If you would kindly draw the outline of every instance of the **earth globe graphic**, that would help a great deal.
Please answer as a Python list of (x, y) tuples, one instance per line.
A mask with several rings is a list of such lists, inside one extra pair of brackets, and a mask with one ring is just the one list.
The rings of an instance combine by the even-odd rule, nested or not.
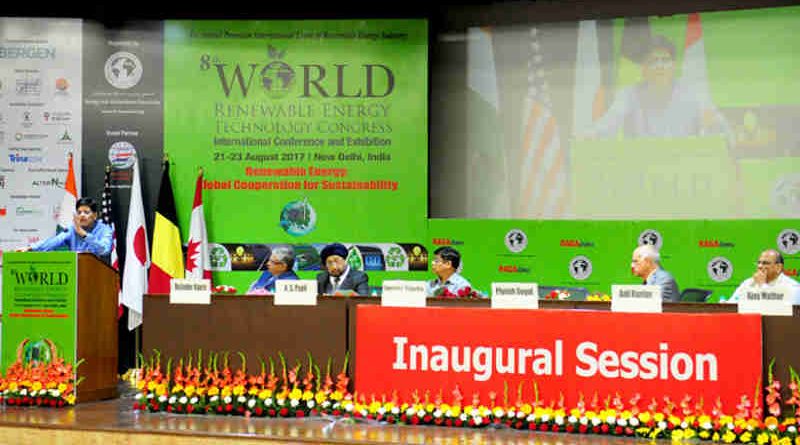
[(111, 71), (114, 77), (119, 81), (123, 81), (133, 77), (137, 68), (137, 62), (126, 56), (120, 56), (113, 60), (111, 67)]
[(302, 200), (289, 202), (283, 208), (280, 214), (280, 225), (289, 235), (300, 236), (308, 234), (316, 228), (316, 215), (315, 211), (306, 197)]
[(295, 76), (294, 70), (286, 63), (279, 61), (273, 61), (265, 66), (260, 73), (262, 80), (262, 84), (265, 90), (272, 96), (278, 97), (286, 94), (293, 84)]
[(50, 345), (44, 340), (39, 340), (37, 341), (29, 342), (24, 345), (23, 352), (23, 357), (24, 363), (31, 363), (35, 364), (40, 363), (49, 363), (52, 358)]

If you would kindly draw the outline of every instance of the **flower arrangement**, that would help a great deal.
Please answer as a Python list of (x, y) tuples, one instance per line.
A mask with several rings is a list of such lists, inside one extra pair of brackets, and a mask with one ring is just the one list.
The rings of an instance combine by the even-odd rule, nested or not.
[(28, 406), (61, 407), (75, 404), (75, 389), (84, 378), (76, 379), (76, 370), (83, 360), (78, 361), (74, 367), (57, 356), (53, 361), (24, 364), (20, 358), (8, 368), (5, 375), (0, 377), (0, 403), (13, 406)]
[(262, 359), (260, 375), (246, 375), (246, 357), (240, 353), (241, 367), (235, 371), (230, 368), (228, 354), (209, 354), (204, 364), (202, 353), (198, 352), (195, 362), (190, 357), (173, 368), (170, 359), (163, 373), (159, 353), (146, 362), (142, 358), (142, 379), (137, 382), (134, 409), (148, 412), (197, 413), (267, 417), (299, 417), (328, 415), (398, 424), (480, 428), (490, 426), (518, 429), (577, 434), (599, 434), (636, 437), (651, 439), (666, 438), (676, 441), (705, 441), (765, 445), (799, 445), (800, 397), (797, 387), (800, 380), (792, 368), (792, 398), (784, 403), (793, 409), (792, 414), (783, 418), (772, 414), (763, 420), (758, 391), (753, 402), (744, 394), (733, 415), (724, 412), (719, 400), (709, 406), (687, 395), (678, 402), (666, 397), (644, 401), (638, 394), (626, 401), (618, 393), (601, 400), (596, 393), (588, 402), (582, 394), (574, 407), (565, 407), (564, 398), (546, 403), (538, 397), (538, 387), (533, 383), (533, 398), (525, 399), (522, 383), (517, 389), (516, 400), (510, 401), (506, 385), (501, 398), (494, 391), (488, 394), (489, 404), (482, 404), (480, 394), (474, 394), (468, 402), (457, 386), (445, 401), (444, 393), (413, 393), (409, 400), (401, 400), (396, 393), (381, 396), (352, 394), (348, 391), (347, 356), (339, 373), (333, 377), (329, 359), (324, 376), (309, 354), (305, 373), (299, 362), (290, 368), (280, 353), (280, 369), (276, 371), (274, 361), (269, 358), (269, 370)]
[(434, 297), (451, 298), (476, 299), (481, 299), (486, 298), (481, 292), (474, 290), (470, 287), (464, 287), (460, 289), (455, 293), (451, 291), (446, 287), (442, 286), (434, 292)]
[(606, 302), (611, 301), (611, 297), (607, 294), (602, 294), (602, 295), (598, 293), (599, 294), (593, 294), (587, 295), (586, 300), (587, 301), (604, 301)]
[(212, 286), (211, 290), (213, 294), (236, 294), (237, 292), (237, 288), (233, 286), (227, 285), (214, 285), (216, 286)]
[(548, 300), (568, 300), (572, 294), (567, 290), (554, 289), (547, 294), (542, 297), (543, 299)]

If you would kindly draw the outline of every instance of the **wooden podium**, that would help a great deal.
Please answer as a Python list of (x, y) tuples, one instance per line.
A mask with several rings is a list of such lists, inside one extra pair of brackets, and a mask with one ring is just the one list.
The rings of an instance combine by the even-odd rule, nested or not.
[(48, 361), (60, 356), (69, 363), (84, 360), (77, 370), (77, 376), (84, 379), (77, 387), (76, 402), (83, 402), (116, 397), (118, 347), (117, 314), (119, 277), (116, 271), (92, 254), (69, 252), (5, 252), (3, 260), (3, 281), (2, 370), (17, 361)]

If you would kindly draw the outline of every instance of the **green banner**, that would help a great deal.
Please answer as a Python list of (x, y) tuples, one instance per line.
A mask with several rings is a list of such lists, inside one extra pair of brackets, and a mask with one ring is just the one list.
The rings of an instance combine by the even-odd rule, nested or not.
[[(333, 21), (168, 21), (165, 25), (165, 150), (173, 164), (173, 181), (180, 226), (186, 234), (199, 166), (204, 168), (204, 203), (209, 239), (218, 245), (239, 244), (246, 250), (248, 243), (324, 244), (336, 241), (353, 244), (422, 242), (427, 220), (427, 43), (427, 22), (423, 20), (341, 20)], [(251, 273), (245, 278), (226, 275), (223, 281), (240, 286), (256, 277)], [(245, 254), (257, 262), (255, 252), (245, 250)]]
[(77, 253), (71, 252), (23, 253), (7, 252), (3, 254), (3, 270), (2, 362), (0, 366), (4, 372), (9, 366), (18, 361), (28, 364), (34, 362), (49, 362), (58, 357), (63, 358), (67, 364), (75, 364), (77, 350)]
[(785, 274), (796, 278), (800, 264), (800, 229), (796, 220), (672, 221), (561, 221), (432, 219), (430, 223), (428, 249), (432, 256), (436, 248), (447, 245), (456, 248), (462, 254), (462, 275), (470, 281), (473, 287), (489, 295), (492, 282), (537, 282), (541, 288), (573, 288), (576, 296), (610, 294), (612, 284), (638, 284), (642, 280), (631, 273), (632, 252), (639, 244), (653, 244), (660, 249), (663, 267), (674, 275), (681, 290), (689, 288), (700, 288), (712, 291), (712, 301), (729, 297), (740, 283), (754, 274), (759, 253), (766, 249), (777, 249), (785, 258)]

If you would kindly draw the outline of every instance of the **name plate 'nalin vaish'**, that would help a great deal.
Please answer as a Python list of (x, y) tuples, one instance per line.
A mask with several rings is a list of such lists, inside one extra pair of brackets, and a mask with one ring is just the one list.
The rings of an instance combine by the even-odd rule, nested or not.
[(654, 285), (612, 285), (612, 292), (611, 311), (616, 312), (662, 313), (662, 303), (661, 290), (660, 286)]

